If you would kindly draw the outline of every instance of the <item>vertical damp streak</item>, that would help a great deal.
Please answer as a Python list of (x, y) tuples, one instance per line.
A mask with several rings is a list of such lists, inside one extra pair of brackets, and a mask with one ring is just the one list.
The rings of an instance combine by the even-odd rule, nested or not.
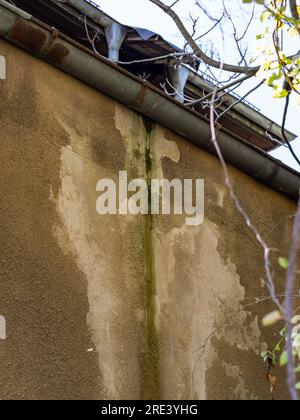
[(152, 121), (143, 117), (146, 135), (145, 152), (145, 167), (148, 190), (148, 215), (143, 216), (145, 229), (144, 241), (146, 268), (146, 306), (147, 304), (145, 328), (146, 351), (144, 355), (143, 368), (143, 373), (142, 384), (143, 382), (142, 395), (142, 399), (155, 399), (159, 400), (161, 398), (160, 383), (160, 366), (159, 343), (155, 323), (155, 301), (156, 289), (154, 267), (153, 232), (153, 216), (151, 213), (151, 189), (152, 171), (151, 140), (152, 134), (154, 127)]

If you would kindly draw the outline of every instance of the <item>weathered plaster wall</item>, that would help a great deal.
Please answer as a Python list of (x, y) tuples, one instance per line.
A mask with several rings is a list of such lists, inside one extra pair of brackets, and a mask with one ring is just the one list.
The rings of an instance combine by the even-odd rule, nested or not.
[[(224, 186), (221, 168), (216, 158), (198, 149), (169, 131), (151, 123), (107, 97), (1, 40), (0, 50), (8, 62), (8, 79), (0, 85), (0, 171), (0, 222), (0, 314), (7, 318), (8, 339), (0, 342), (0, 398), (133, 399), (145, 398), (170, 399), (190, 398), (209, 399), (269, 399), (270, 395), (259, 353), (274, 344), (274, 331), (262, 329), (260, 320), (273, 306), (259, 304), (233, 315), (241, 306), (268, 295), (263, 282), (264, 273), (261, 250), (234, 207)], [(96, 183), (101, 178), (118, 179), (119, 170), (127, 170), (132, 178), (204, 178), (206, 183), (205, 223), (198, 227), (186, 227), (184, 216), (99, 216), (96, 212)], [(293, 214), (295, 204), (233, 168), (231, 172), (239, 197), (270, 245), (278, 250), (278, 255), (286, 255), (291, 225), (287, 217)], [(279, 372), (278, 398), (287, 398), (284, 379)], [(201, 348), (206, 338), (229, 317), (229, 321)], [(283, 273), (278, 272), (277, 279), (280, 286)]]

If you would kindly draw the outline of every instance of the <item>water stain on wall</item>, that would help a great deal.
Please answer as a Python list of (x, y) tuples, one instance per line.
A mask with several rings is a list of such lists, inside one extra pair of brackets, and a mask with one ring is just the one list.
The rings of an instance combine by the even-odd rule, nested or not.
[[(8, 323), (8, 339), (2, 343), (0, 352), (1, 394), (2, 398), (104, 398), (127, 399), (151, 398), (172, 399), (267, 399), (270, 395), (259, 351), (274, 342), (274, 331), (263, 330), (259, 321), (272, 305), (261, 305), (245, 310), (240, 307), (267, 294), (261, 280), (264, 276), (262, 253), (231, 201), (217, 159), (177, 136), (74, 79), (0, 40), (0, 45), (7, 58), (10, 72), (1, 104), (1, 242), (0, 264), (1, 272), (1, 310)], [(127, 170), (130, 178), (142, 177), (148, 181), (152, 178), (206, 178), (206, 222), (198, 227), (186, 227), (185, 216), (99, 216), (96, 212), (96, 184), (100, 178), (111, 178), (117, 183), (119, 170)], [(294, 203), (231, 167), (230, 172), (239, 197), (272, 246), (286, 256), (291, 223), (281, 223), (294, 212)], [(284, 397), (285, 379), (279, 372), (280, 397)], [(213, 331), (203, 353), (200, 348)], [(279, 281), (283, 273), (276, 273)]]

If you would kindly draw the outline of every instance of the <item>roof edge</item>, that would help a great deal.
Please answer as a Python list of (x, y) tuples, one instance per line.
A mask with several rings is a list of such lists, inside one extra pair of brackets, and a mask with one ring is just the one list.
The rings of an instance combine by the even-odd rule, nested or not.
[[(281, 129), (280, 125), (278, 124), (262, 113), (255, 109), (256, 108), (245, 102), (241, 102), (235, 106), (235, 107), (230, 113), (234, 115), (238, 114), (254, 123), (263, 130), (272, 140), (272, 136), (283, 141)], [(105, 19), (109, 19), (126, 27), (129, 27), (121, 23), (106, 13), (97, 5), (90, 0), (65, 0), (67, 4), (86, 14), (91, 19), (96, 23), (100, 24)], [(189, 82), (195, 85), (195, 86), (205, 88), (208, 92), (212, 91), (215, 87), (201, 78), (201, 76), (195, 71), (189, 68)], [(297, 135), (288, 130), (285, 130), (287, 137), (290, 142), (294, 140), (298, 137)], [(227, 97), (230, 105), (234, 104), (237, 100), (235, 96), (228, 92)], [(271, 151), (279, 147), (275, 139), (274, 144), (274, 149), (269, 148)], [(172, 45), (172, 46), (180, 51), (182, 50), (178, 47)], [(154, 35), (155, 35), (152, 31), (148, 31)], [(171, 45), (168, 41), (164, 41), (170, 45)], [(54, 2), (58, 0), (50, 0)], [(133, 29), (138, 30), (138, 28), (134, 28)]]
[[(147, 82), (140, 79), (106, 59), (98, 56), (90, 50), (62, 34), (58, 34), (52, 28), (32, 17), (25, 17), (22, 10), (14, 8), (3, 0), (0, 0), (0, 36), (26, 50), (35, 56), (42, 59), (122, 103), (126, 106), (168, 128), (179, 135), (184, 137), (199, 147), (215, 154), (211, 139), (209, 120), (165, 94)], [(246, 144), (244, 139), (240, 139), (227, 130), (222, 129), (219, 135), (219, 144), (227, 162), (261, 182), (282, 193), (294, 200), (299, 200), (300, 174), (251, 144)], [(34, 42), (36, 36), (37, 41), (44, 39), (44, 42)]]

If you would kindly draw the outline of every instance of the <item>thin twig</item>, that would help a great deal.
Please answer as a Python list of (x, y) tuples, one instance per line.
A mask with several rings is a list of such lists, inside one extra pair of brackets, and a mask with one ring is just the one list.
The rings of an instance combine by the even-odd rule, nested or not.
[(231, 105), (222, 113), (221, 113), (216, 121), (217, 122), (225, 115), (239, 104), (245, 100), (249, 95), (255, 91), (265, 83), (265, 80), (264, 80), (262, 81), (261, 81), (253, 88), (249, 91), (242, 97)]
[[(198, 365), (201, 359), (204, 355), (207, 345), (216, 334), (225, 327), (225, 325), (229, 323), (232, 319), (240, 313), (245, 311), (248, 309), (263, 303), (273, 300), (269, 295), (268, 297), (264, 297), (259, 299), (254, 302), (244, 305), (234, 312), (215, 328), (205, 339), (202, 345), (193, 351), (193, 354), (201, 352), (198, 357), (196, 362), (194, 365), (192, 373), (192, 390), (193, 388), (194, 376)], [(282, 299), (286, 297), (286, 295), (278, 295), (277, 298)], [(292, 298), (296, 299), (300, 296), (297, 295), (293, 295)]]
[[(173, 20), (186, 41), (188, 42), (194, 53), (197, 57), (207, 64), (218, 69), (220, 68), (220, 62), (206, 55), (200, 47), (193, 38), (189, 32), (176, 12), (171, 8), (159, 0), (149, 0), (170, 16)], [(261, 66), (253, 67), (244, 67), (235, 65), (227, 64), (223, 64), (223, 69), (226, 71), (236, 73), (250, 73), (254, 74), (258, 72)]]
[(231, 88), (236, 85), (240, 84), (245, 81), (253, 77), (253, 75), (251, 74), (247, 74), (236, 80), (235, 80), (228, 84), (224, 86), (220, 87), (215, 90), (211, 92), (205, 96), (189, 104), (188, 105), (188, 106), (195, 105), (204, 101), (212, 97), (215, 92), (217, 94)]

